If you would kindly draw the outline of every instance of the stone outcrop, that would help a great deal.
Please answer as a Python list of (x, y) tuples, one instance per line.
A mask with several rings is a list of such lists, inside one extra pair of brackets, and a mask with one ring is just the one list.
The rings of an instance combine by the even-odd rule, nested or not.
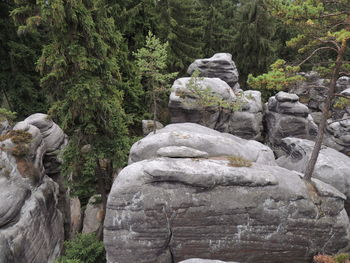
[(201, 259), (195, 258), (197, 259), (189, 259), (184, 261), (178, 262), (181, 263), (236, 263), (238, 262), (234, 262), (230, 261), (231, 262), (225, 261), (227, 262), (216, 260), (211, 260)]
[[(152, 132), (153, 132), (154, 128), (154, 121), (152, 120), (142, 120), (142, 127), (143, 135), (145, 136)], [(156, 130), (158, 130), (164, 127), (160, 122), (156, 121)]]
[(221, 109), (217, 107), (208, 107), (204, 106), (199, 103), (195, 93), (188, 88), (189, 78), (180, 78), (175, 81), (172, 87), (172, 91), (170, 95), (169, 104), (169, 108), (172, 123), (181, 123), (188, 122), (197, 123), (219, 131), (233, 134), (246, 139), (262, 140), (262, 110), (261, 93), (258, 91), (247, 91), (235, 94), (229, 86), (223, 81), (217, 78), (204, 78), (198, 81), (199, 88), (204, 90), (209, 88), (212, 93), (225, 101), (234, 102), (238, 105), (238, 110), (233, 111), (229, 109)]
[(179, 124), (171, 124), (160, 130), (155, 134), (151, 134), (134, 144), (130, 151), (129, 160), (129, 164), (147, 159), (159, 157), (193, 157), (191, 158), (230, 156), (237, 155), (253, 162), (275, 165), (275, 161), (273, 153), (270, 148), (256, 141), (242, 139), (233, 135), (219, 132), (197, 124), (191, 123), (183, 123)]
[[(333, 254), (349, 245), (349, 220), (344, 207), (345, 196), (333, 187), (314, 178), (315, 188), (309, 187), (301, 178), (301, 174), (281, 167), (259, 163), (238, 167), (229, 156), (240, 155), (251, 160), (260, 162), (256, 155), (266, 154), (271, 155), (271, 150), (261, 152), (264, 146), (256, 142), (245, 141), (228, 134), (223, 134), (195, 124), (179, 124), (166, 126), (155, 135), (150, 135), (133, 145), (130, 156), (130, 165), (123, 169), (115, 180), (108, 199), (104, 228), (104, 239), (108, 263), (170, 263), (195, 258), (200, 258), (242, 262), (299, 263), (310, 262), (314, 254), (320, 252)], [(183, 145), (187, 147), (183, 152), (189, 152), (191, 159), (182, 154), (182, 158), (172, 157), (169, 152), (173, 151), (177, 157)], [(188, 151), (188, 147), (209, 154), (206, 158), (193, 157), (194, 151)], [(175, 146), (180, 148), (167, 149), (167, 157), (157, 157), (158, 149)]]
[[(57, 173), (59, 168), (55, 165), (59, 162), (57, 155), (66, 138), (61, 129), (44, 115), (33, 115), (24, 121), (17, 124), (12, 131), (2, 136), (0, 158), (1, 169), (0, 176), (0, 263), (10, 262), (23, 263), (31, 262), (36, 263), (53, 262), (60, 253), (64, 238), (64, 221), (58, 204), (59, 192), (59, 186), (47, 175)], [(51, 162), (45, 162), (45, 157), (50, 157)]]
[(324, 141), (325, 145), (331, 147), (348, 156), (350, 156), (350, 116), (346, 116), (343, 120), (335, 121), (331, 119), (328, 120), (328, 124), (326, 128), (325, 136)]
[(275, 151), (279, 156), (279, 148), (281, 145), (281, 140), (286, 137), (294, 137), (306, 139), (316, 139), (318, 129), (310, 114), (307, 106), (299, 102), (299, 97), (295, 94), (290, 94), (282, 91), (269, 99), (267, 106), (265, 117), (267, 138), (268, 143)]
[[(347, 197), (347, 201), (345, 202), (348, 213), (350, 212), (350, 157), (347, 156), (331, 148), (322, 145), (314, 170), (313, 177), (333, 186)], [(307, 140), (289, 137), (282, 140), (283, 145), (282, 146), (283, 154), (277, 161), (278, 165), (285, 168), (303, 173), (305, 172), (307, 164), (312, 152), (314, 146), (314, 142)]]
[(90, 198), (87, 205), (84, 215), (84, 217), (82, 233), (94, 233), (98, 234), (102, 227), (103, 223), (103, 217), (104, 215), (103, 206), (101, 202), (101, 195), (95, 195)]
[(81, 205), (80, 201), (78, 197), (75, 197), (70, 199), (70, 213), (71, 217), (70, 224), (71, 222), (70, 229), (70, 234), (69, 238), (72, 239), (79, 233), (81, 232), (82, 226), (82, 216)]
[(232, 55), (228, 53), (216, 53), (212, 58), (199, 59), (195, 60), (188, 68), (187, 73), (190, 75), (197, 70), (200, 72), (200, 77), (215, 78), (219, 78), (224, 81), (232, 88), (235, 90), (239, 90), (239, 83), (238, 85), (239, 76), (237, 68), (233, 60), (232, 59)]

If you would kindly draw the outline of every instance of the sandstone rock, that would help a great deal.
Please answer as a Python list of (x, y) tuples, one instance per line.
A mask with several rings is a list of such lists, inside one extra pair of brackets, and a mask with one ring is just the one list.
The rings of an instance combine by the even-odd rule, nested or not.
[(163, 147), (158, 150), (157, 153), (158, 156), (165, 157), (178, 158), (176, 157), (182, 158), (180, 157), (199, 158), (203, 158), (208, 157), (208, 153), (206, 152), (200, 151), (189, 147), (183, 146), (170, 146), (166, 147)]
[(232, 167), (226, 159), (156, 158), (133, 163), (123, 170), (115, 181), (108, 199), (104, 230), (104, 239), (108, 263), (166, 263), (177, 262), (191, 258), (201, 258), (260, 263), (264, 262), (277, 263), (308, 263), (317, 252), (332, 254), (349, 245), (349, 220), (344, 208), (345, 196), (331, 186), (315, 179), (317, 194), (308, 189), (298, 173), (280, 167), (255, 164), (251, 167)]
[(181, 263), (236, 263), (231, 261), (230, 262), (226, 261), (227, 262), (216, 260), (211, 260), (201, 259), (195, 258), (197, 259), (189, 259), (184, 261), (178, 262)]
[(80, 232), (82, 228), (82, 218), (81, 205), (80, 201), (78, 197), (75, 197), (70, 199), (70, 212), (71, 218), (70, 223), (71, 221), (70, 234), (70, 239), (74, 238), (76, 235), (76, 234), (80, 233)]
[(202, 77), (215, 78), (219, 78), (226, 82), (230, 87), (236, 89), (240, 87), (237, 86), (239, 77), (238, 71), (235, 64), (232, 59), (232, 55), (228, 53), (216, 53), (213, 57), (204, 59), (198, 59), (189, 66), (187, 73), (191, 75), (196, 70), (200, 71)]
[[(148, 135), (149, 133), (153, 132), (154, 126), (154, 121), (152, 120), (142, 120), (142, 128), (144, 136)], [(164, 127), (160, 122), (156, 121), (156, 130), (158, 130)]]
[(102, 228), (103, 224), (102, 219), (103, 221), (103, 215), (104, 211), (103, 210), (103, 206), (101, 202), (101, 195), (95, 195), (90, 198), (84, 214), (83, 228), (82, 233), (95, 233), (97, 234), (100, 230)]
[(281, 140), (286, 137), (293, 137), (309, 139), (316, 139), (318, 129), (311, 116), (307, 107), (298, 101), (298, 97), (294, 94), (289, 94), (284, 92), (280, 92), (275, 96), (271, 97), (268, 102), (265, 118), (266, 120), (267, 140), (269, 144), (274, 150), (278, 157), (280, 153)]
[(217, 107), (208, 107), (198, 104), (198, 99), (194, 93), (189, 90), (187, 86), (189, 82), (190, 78), (180, 78), (174, 82), (170, 96), (169, 105), (172, 123), (181, 123), (188, 122), (197, 123), (222, 132), (227, 132), (246, 139), (262, 140), (262, 110), (261, 93), (258, 91), (246, 91), (236, 95), (228, 85), (223, 81), (217, 78), (205, 78), (198, 82), (200, 88), (205, 89), (210, 89), (212, 93), (225, 100), (231, 102), (236, 101), (237, 105), (241, 106), (240, 110), (234, 111), (227, 109), (220, 109)]
[[(205, 153), (210, 157), (237, 155), (241, 156), (250, 161), (261, 163), (275, 165), (274, 155), (270, 148), (256, 141), (242, 139), (233, 135), (222, 133), (194, 123), (182, 123), (180, 124), (171, 124), (160, 130), (155, 134), (151, 134), (134, 144), (131, 149), (129, 159), (129, 164), (143, 160), (157, 157), (158, 156), (157, 152), (162, 148), (172, 146), (180, 147), (185, 146)], [(182, 157), (193, 157), (192, 152), (187, 155), (182, 153)]]
[(332, 119), (329, 120), (327, 125), (325, 134), (324, 143), (328, 146), (333, 148), (343, 153), (348, 156), (350, 156), (350, 121), (349, 117), (345, 117), (344, 120), (337, 121), (333, 121)]
[[(59, 153), (67, 138), (61, 129), (43, 114), (36, 114), (23, 121), (16, 124), (13, 130), (24, 130), (32, 135), (29, 143), (17, 144), (11, 140), (11, 136), (1, 142), (2, 150), (0, 154), (0, 247), (0, 262), (32, 263), (53, 262), (60, 253), (64, 238), (64, 222), (61, 211), (65, 212), (64, 206), (59, 207), (59, 197), (63, 201), (66, 197), (65, 190), (60, 196), (58, 185), (47, 175), (59, 177)], [(47, 155), (51, 155), (52, 161), (56, 162), (55, 170), (45, 160)], [(20, 150), (15, 152), (16, 147)]]
[[(350, 158), (347, 156), (331, 148), (323, 146), (320, 151), (315, 168), (313, 177), (333, 186), (347, 197), (346, 206), (348, 212), (350, 212)], [(283, 155), (276, 162), (282, 167), (304, 173), (309, 159), (314, 146), (314, 142), (307, 140), (289, 137), (282, 140), (283, 146), (282, 145)]]

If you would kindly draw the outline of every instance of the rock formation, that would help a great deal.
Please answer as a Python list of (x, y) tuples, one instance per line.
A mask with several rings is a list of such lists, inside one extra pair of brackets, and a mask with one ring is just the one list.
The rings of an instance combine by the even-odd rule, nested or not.
[(66, 138), (61, 129), (44, 115), (31, 115), (24, 121), (17, 124), (14, 129), (1, 137), (1, 143), (0, 161), (1, 165), (0, 182), (0, 263), (14, 262), (19, 263), (34, 263), (53, 262), (60, 252), (63, 244), (64, 236), (64, 225), (62, 214), (58, 207), (59, 187), (48, 175), (57, 174), (59, 170), (57, 165), (60, 161), (57, 154), (64, 143)]
[(299, 97), (295, 94), (290, 94), (282, 91), (270, 98), (267, 104), (266, 115), (265, 114), (267, 139), (269, 145), (274, 148), (275, 152), (279, 155), (279, 148), (281, 145), (281, 140), (286, 137), (294, 137), (308, 139), (315, 139), (318, 129), (311, 116), (309, 113), (309, 109), (303, 104), (299, 102)]
[(199, 59), (195, 60), (188, 68), (187, 73), (190, 75), (197, 70), (200, 72), (200, 77), (215, 78), (219, 78), (227, 83), (234, 91), (239, 89), (238, 79), (239, 81), (239, 76), (238, 71), (234, 62), (232, 59), (232, 55), (228, 53), (216, 53), (212, 58)]
[(236, 263), (231, 261), (230, 262), (226, 261), (227, 262), (216, 260), (211, 260), (201, 259), (195, 258), (197, 259), (189, 259), (184, 261), (178, 262), (181, 263)]
[(80, 201), (78, 197), (75, 197), (70, 199), (70, 212), (71, 218), (70, 223), (71, 221), (70, 230), (70, 234), (69, 239), (73, 239), (77, 234), (81, 232), (82, 226), (82, 216), (81, 205)]
[(348, 156), (350, 156), (350, 120), (349, 116), (347, 117), (346, 117), (342, 120), (337, 121), (333, 121), (332, 119), (328, 120), (328, 124), (326, 128), (325, 136), (324, 141), (325, 145), (326, 145), (335, 149), (347, 155)]
[(82, 233), (93, 233), (98, 234), (101, 229), (103, 226), (103, 214), (104, 216), (103, 206), (101, 202), (101, 195), (93, 195), (89, 200), (85, 211), (84, 216), (83, 226)]
[(169, 103), (169, 108), (172, 123), (179, 123), (188, 122), (197, 123), (222, 132), (227, 132), (246, 139), (262, 140), (262, 112), (261, 93), (258, 91), (246, 91), (236, 95), (228, 85), (223, 81), (217, 78), (203, 78), (197, 82), (201, 90), (209, 89), (213, 94), (226, 101), (231, 102), (235, 101), (240, 109), (233, 111), (229, 109), (221, 109), (217, 107), (208, 107), (199, 104), (195, 93), (188, 88), (189, 78), (180, 78), (175, 81), (172, 87)]
[[(142, 127), (143, 135), (145, 136), (152, 132), (153, 132), (154, 128), (154, 121), (152, 120), (142, 120)], [(164, 127), (160, 122), (156, 121), (156, 128), (157, 130), (162, 128)]]
[[(331, 148), (322, 145), (315, 167), (313, 177), (333, 186), (347, 197), (347, 200), (345, 201), (347, 212), (350, 213), (350, 157), (347, 156)], [(282, 140), (282, 145), (283, 155), (276, 162), (282, 167), (304, 173), (312, 151), (314, 146), (314, 142), (307, 140), (289, 137)]]
[[(171, 263), (193, 258), (201, 258), (243, 262), (298, 263), (310, 262), (314, 254), (321, 251), (325, 253), (335, 253), (340, 249), (347, 247), (349, 242), (349, 220), (344, 208), (345, 196), (333, 187), (314, 178), (315, 189), (308, 187), (302, 179), (299, 173), (276, 166), (263, 164), (270, 160), (272, 152), (259, 143), (240, 139), (228, 134), (223, 134), (195, 124), (177, 124), (167, 126), (156, 134), (147, 136), (133, 146), (130, 155), (130, 165), (123, 169), (116, 179), (108, 199), (104, 229), (104, 239), (108, 263)], [(231, 156), (240, 156), (254, 162), (238, 166)], [(199, 157), (207, 153), (206, 158)], [(161, 157), (164, 152), (167, 157)]]
[(185, 156), (194, 158), (227, 156), (238, 155), (253, 162), (275, 165), (275, 161), (273, 153), (270, 148), (256, 141), (242, 139), (233, 135), (219, 132), (197, 124), (191, 123), (182, 123), (180, 124), (171, 124), (160, 130), (155, 134), (151, 134), (134, 144), (130, 151), (129, 160), (129, 164), (147, 159), (158, 157), (185, 157)]

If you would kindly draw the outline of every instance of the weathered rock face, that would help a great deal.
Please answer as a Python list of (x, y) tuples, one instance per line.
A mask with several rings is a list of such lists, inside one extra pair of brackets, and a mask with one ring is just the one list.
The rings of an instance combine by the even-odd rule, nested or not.
[[(331, 148), (323, 146), (320, 151), (314, 171), (313, 177), (333, 186), (347, 197), (346, 205), (348, 213), (350, 210), (350, 158), (347, 156)], [(283, 146), (282, 145), (283, 155), (276, 162), (282, 167), (304, 173), (309, 159), (314, 146), (314, 142), (307, 140), (289, 137), (282, 140)]]
[(325, 145), (326, 145), (335, 149), (348, 156), (350, 156), (350, 121), (349, 116), (347, 116), (342, 120), (333, 122), (332, 119), (328, 120), (328, 124), (326, 128), (325, 136), (324, 141)]
[[(201, 258), (241, 262), (298, 263), (309, 262), (314, 254), (320, 251), (327, 253), (335, 253), (349, 244), (349, 220), (344, 208), (345, 196), (333, 187), (314, 178), (315, 189), (309, 188), (301, 178), (301, 174), (277, 166), (261, 164), (273, 159), (272, 152), (258, 142), (246, 141), (228, 134), (222, 134), (199, 125), (186, 123), (167, 126), (154, 135), (151, 134), (133, 145), (130, 155), (130, 165), (123, 169), (115, 180), (108, 199), (104, 228), (104, 239), (108, 263), (170, 263), (193, 258)], [(239, 155), (250, 160), (260, 162), (248, 167), (234, 167), (230, 156)]]
[[(325, 79), (321, 78), (317, 72), (312, 71), (310, 72), (300, 74), (305, 77), (305, 81), (298, 82), (298, 83), (290, 88), (288, 92), (296, 94), (300, 97), (300, 102), (306, 105), (310, 109), (310, 113), (314, 119), (314, 121), (318, 124), (320, 121), (322, 113), (322, 108), (324, 104), (327, 95), (328, 89), (330, 83), (329, 79)], [(350, 88), (350, 78), (345, 76), (338, 79), (336, 88), (336, 92), (339, 93), (346, 89)], [(337, 119), (340, 118), (341, 111), (333, 108), (333, 114)]]
[(295, 94), (290, 94), (282, 91), (269, 99), (267, 106), (265, 118), (266, 122), (267, 141), (274, 149), (278, 156), (279, 154), (279, 148), (281, 145), (281, 140), (286, 137), (294, 137), (308, 139), (314, 139), (317, 135), (318, 128), (309, 114), (309, 109), (303, 104), (299, 102), (299, 97)]
[(195, 258), (197, 259), (189, 259), (184, 261), (178, 262), (181, 263), (236, 263), (231, 261), (230, 262), (226, 261), (227, 262), (216, 260), (211, 260), (201, 259)]
[(212, 93), (229, 102), (235, 101), (242, 106), (240, 111), (233, 111), (226, 109), (219, 109), (216, 107), (204, 107), (198, 104), (196, 96), (189, 90), (187, 86), (191, 78), (180, 78), (174, 82), (169, 102), (169, 107), (172, 123), (181, 123), (188, 122), (197, 123), (222, 132), (227, 132), (246, 139), (262, 140), (262, 110), (261, 93), (258, 91), (245, 91), (239, 98), (225, 82), (217, 78), (205, 78), (197, 82), (200, 88), (205, 89), (209, 88)]
[(90, 198), (84, 214), (84, 218), (83, 227), (82, 233), (94, 233), (98, 234), (102, 227), (103, 223), (103, 217), (104, 213), (103, 210), (103, 206), (101, 202), (101, 195), (95, 195)]
[[(53, 262), (60, 252), (63, 244), (64, 236), (63, 218), (58, 206), (59, 187), (52, 179), (47, 176), (43, 163), (43, 160), (46, 153), (51, 153), (58, 150), (60, 145), (50, 134), (49, 129), (40, 126), (41, 122), (30, 124), (30, 117), (28, 121), (26, 120), (17, 124), (14, 129), (26, 131), (32, 135), (30, 144), (21, 145), (18, 149), (24, 152), (24, 155), (20, 154), (13, 155), (18, 144), (14, 142), (10, 138), (1, 142), (2, 151), (0, 153), (1, 172), (0, 173), (0, 263), (14, 262), (23, 263), (31, 262), (36, 263), (49, 262)], [(53, 170), (49, 169), (49, 173)]]
[(107, 253), (107, 262), (112, 263), (127, 263), (131, 262), (146, 263), (169, 263), (197, 257), (230, 261), (251, 262), (268, 262), (309, 263), (313, 255), (319, 251), (334, 253), (348, 245), (349, 221), (344, 208), (345, 196), (332, 187), (315, 179), (318, 195), (308, 189), (297, 173), (278, 167), (255, 164), (251, 167), (231, 167), (226, 159), (157, 158), (134, 163), (123, 170), (115, 181), (108, 200), (104, 234), (104, 241)]
[(191, 75), (195, 70), (199, 70), (200, 76), (210, 78), (219, 78), (224, 81), (232, 88), (235, 90), (239, 89), (238, 81), (239, 77), (238, 71), (235, 64), (232, 59), (232, 55), (228, 53), (216, 53), (213, 57), (204, 59), (198, 59), (189, 66), (187, 73)]
[(75, 198), (71, 198), (70, 203), (70, 212), (71, 218), (70, 222), (71, 222), (70, 230), (70, 234), (69, 238), (71, 239), (75, 237), (78, 232), (79, 234), (82, 228), (82, 218), (81, 205), (80, 201), (78, 197), (73, 197)]
[[(143, 135), (145, 135), (145, 136), (152, 132), (153, 132), (154, 128), (154, 121), (152, 120), (142, 120), (142, 127)], [(156, 121), (156, 130), (160, 129), (164, 127), (160, 122)]]
[(171, 124), (160, 130), (155, 134), (151, 134), (134, 144), (130, 151), (129, 164), (147, 159), (158, 157), (215, 157), (237, 155), (254, 162), (275, 165), (275, 161), (273, 153), (270, 148), (256, 141), (242, 139), (233, 135), (219, 132), (197, 124), (191, 123), (182, 123), (180, 124)]

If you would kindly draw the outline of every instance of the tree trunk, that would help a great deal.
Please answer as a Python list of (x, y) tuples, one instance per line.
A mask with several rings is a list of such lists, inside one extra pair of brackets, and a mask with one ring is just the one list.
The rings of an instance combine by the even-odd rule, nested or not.
[(154, 134), (156, 134), (156, 130), (157, 128), (156, 124), (157, 112), (157, 107), (156, 96), (155, 91), (152, 91), (153, 105), (153, 130)]
[(334, 70), (332, 76), (330, 85), (326, 99), (325, 103), (322, 110), (322, 117), (320, 122), (318, 134), (315, 143), (313, 150), (304, 175), (304, 180), (310, 182), (312, 177), (317, 160), (323, 141), (325, 129), (331, 106), (334, 95), (335, 94), (336, 82), (338, 78), (340, 69), (342, 65), (343, 61), (343, 57), (346, 50), (347, 41), (343, 39), (341, 47), (338, 52), (337, 58)]

